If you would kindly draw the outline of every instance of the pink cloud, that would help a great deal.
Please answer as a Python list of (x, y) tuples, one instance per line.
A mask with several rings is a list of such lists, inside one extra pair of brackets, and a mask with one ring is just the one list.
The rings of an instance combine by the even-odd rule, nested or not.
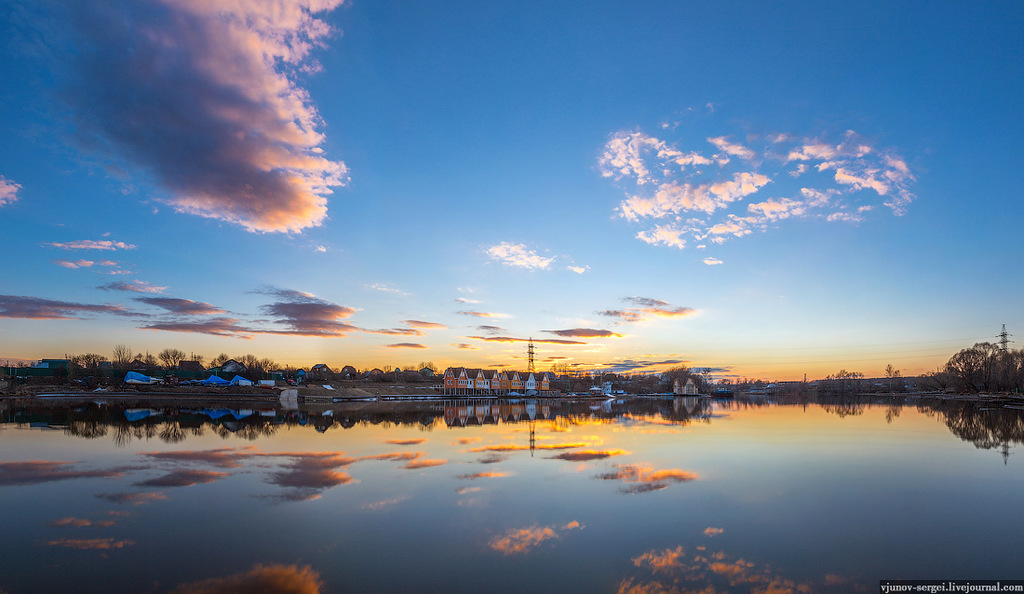
[(18, 192), (22, 187), (21, 185), (11, 181), (0, 175), (0, 207), (11, 204), (18, 200)]
[(235, 223), (252, 232), (297, 232), (324, 222), (331, 188), (347, 183), (347, 166), (323, 157), (322, 121), (306, 90), (297, 83), (297, 73), (314, 73), (319, 67), (310, 54), (336, 32), (313, 14), (336, 8), (342, 0), (299, 0), (292, 2), (238, 2), (194, 0), (166, 0), (160, 5), (102, 0), (71, 8), (76, 43), (82, 47), (70, 72), (66, 97), (84, 148), (104, 147), (108, 154), (152, 175), (169, 194), (164, 200), (178, 211)]

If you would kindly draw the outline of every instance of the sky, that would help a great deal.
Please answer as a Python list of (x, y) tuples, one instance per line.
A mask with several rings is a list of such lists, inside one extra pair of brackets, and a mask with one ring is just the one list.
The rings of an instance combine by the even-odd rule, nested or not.
[(879, 377), (888, 363), (910, 376), (934, 370), (961, 349), (996, 337), (1002, 326), (1024, 338), (1020, 239), (1024, 69), (1024, 4), (904, 2), (502, 2), (323, 0), (103, 0), (75, 3), (4, 0), (0, 5), (0, 136), (0, 360), (39, 359), (88, 352), (109, 355), (117, 344), (145, 354), (172, 348), (205, 356), (254, 354), (283, 364), (405, 368), (419, 364), (525, 369), (528, 339), (534, 341), (538, 371), (557, 365), (622, 372), (654, 372), (681, 365), (708, 368), (716, 378), (814, 379), (845, 369)]

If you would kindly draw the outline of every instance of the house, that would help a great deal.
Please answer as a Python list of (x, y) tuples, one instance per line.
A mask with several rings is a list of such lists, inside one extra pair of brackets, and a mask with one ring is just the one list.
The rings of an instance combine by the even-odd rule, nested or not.
[(435, 375), (434, 370), (428, 367), (423, 367), (419, 372), (422, 377), (427, 378), (433, 378)]
[(373, 381), (384, 381), (385, 374), (384, 371), (378, 368), (375, 368), (366, 373), (367, 378)]
[(179, 362), (178, 367), (179, 371), (188, 372), (192, 372), (203, 373), (205, 370), (201, 364), (197, 361), (183, 361)]
[(228, 374), (245, 374), (247, 371), (247, 367), (233, 359), (231, 359), (221, 365), (221, 372)]
[(457, 395), (470, 393), (469, 384), (469, 377), (466, 369), (462, 367), (448, 367), (443, 377), (443, 393), (446, 395)]
[(699, 393), (696, 386), (693, 381), (692, 377), (688, 377), (684, 383), (680, 378), (676, 378), (673, 384), (673, 393), (679, 395), (695, 396)]
[(33, 368), (42, 369), (56, 369), (60, 368), (67, 369), (69, 366), (71, 361), (68, 359), (42, 359), (38, 362), (32, 365)]
[(358, 374), (358, 373), (355, 367), (349, 365), (345, 365), (338, 373), (338, 376), (342, 379), (356, 379)]
[(334, 372), (325, 364), (321, 363), (313, 366), (310, 370), (308, 376), (311, 380), (318, 381), (329, 381), (334, 379)]

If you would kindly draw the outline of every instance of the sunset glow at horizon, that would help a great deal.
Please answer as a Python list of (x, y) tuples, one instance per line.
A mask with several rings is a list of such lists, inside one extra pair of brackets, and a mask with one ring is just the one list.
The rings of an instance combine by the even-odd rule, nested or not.
[(899, 3), (698, 6), (676, 3), (391, 3), (333, 0), (100, 0), (83, 6), (15, 1), (0, 10), (4, 45), (0, 169), (0, 365), (91, 352), (110, 357), (116, 344), (155, 355), (167, 347), (204, 357), (254, 355), (283, 365), (405, 369), (428, 361), (438, 366), (526, 369), (527, 342), (535, 344), (538, 371), (558, 367), (646, 374), (684, 365), (709, 369), (712, 378), (817, 379), (844, 369), (879, 378), (890, 363), (908, 377), (934, 371), (961, 349), (995, 338), (1001, 327), (1024, 337), (1014, 222), (1024, 213), (1015, 176), (1022, 154), (1018, 98), (1024, 94), (1024, 5), (1010, 3), (917, 8)]

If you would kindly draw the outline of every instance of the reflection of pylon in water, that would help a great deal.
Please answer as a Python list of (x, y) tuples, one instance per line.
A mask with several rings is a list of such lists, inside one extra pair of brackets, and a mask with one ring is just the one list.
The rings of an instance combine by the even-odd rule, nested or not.
[(534, 346), (532, 342), (532, 337), (530, 337), (528, 345), (528, 373), (535, 373), (534, 352)]
[(531, 420), (529, 424), (529, 437), (531, 457), (533, 457), (535, 449), (535, 422)]

